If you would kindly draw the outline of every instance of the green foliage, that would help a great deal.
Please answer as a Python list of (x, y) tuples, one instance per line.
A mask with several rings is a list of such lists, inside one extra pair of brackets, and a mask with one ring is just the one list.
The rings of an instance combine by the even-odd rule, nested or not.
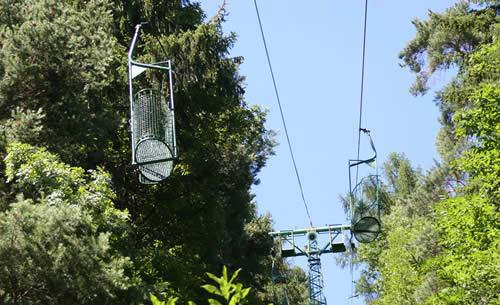
[(468, 102), (468, 106), (457, 111), (453, 117), (453, 121), (456, 126), (457, 137), (465, 139), (470, 143), (470, 148), (456, 163), (457, 168), (468, 173), (471, 177), (470, 181), (473, 186), (479, 189), (482, 194), (495, 201), (500, 200), (500, 166), (498, 162), (500, 155), (500, 77), (496, 70), (500, 62), (497, 55), (500, 51), (500, 40), (495, 40), (493, 44), (486, 45), (472, 55), (467, 67), (467, 73), (463, 76), (464, 96)]
[[(115, 40), (110, 34), (112, 18), (107, 1), (103, 0), (85, 1), (85, 5), (77, 1), (62, 1), (48, 0), (30, 1), (18, 1), (15, 5), (1, 4), (3, 12), (0, 23), (0, 36), (2, 40), (0, 51), (0, 108), (5, 109), (14, 109), (18, 107), (26, 111), (35, 111), (42, 108), (45, 115), (42, 120), (43, 128), (39, 132), (37, 144), (48, 146), (56, 151), (67, 161), (81, 164), (86, 160), (96, 161), (95, 157), (88, 155), (105, 141), (105, 137), (110, 130), (110, 123), (117, 121), (115, 115), (104, 108), (102, 102), (108, 98), (106, 90), (118, 78), (112, 71), (116, 71), (118, 47)], [(0, 119), (8, 119), (9, 112), (5, 112), (0, 115)]]
[(410, 91), (414, 94), (423, 94), (429, 89), (427, 85), (429, 79), (434, 72), (455, 66), (462, 67), (469, 54), (479, 46), (492, 41), (492, 30), (496, 21), (496, 11), (494, 6), (481, 10), (472, 9), (466, 1), (460, 1), (442, 14), (429, 11), (428, 20), (424, 21), (416, 19), (412, 22), (416, 28), (417, 32), (416, 36), (398, 56), (403, 60), (403, 66), (409, 67), (416, 75), (416, 80)]
[[(224, 265), (221, 278), (207, 272), (207, 276), (218, 284), (218, 287), (210, 284), (203, 285), (202, 288), (211, 294), (219, 297), (219, 300), (210, 298), (208, 301), (210, 305), (220, 305), (224, 304), (231, 305), (246, 304), (247, 302), (246, 297), (250, 291), (250, 288), (243, 288), (242, 284), (234, 282), (238, 275), (241, 269), (239, 269), (233, 273), (233, 275), (229, 278), (227, 269)], [(223, 300), (223, 303), (220, 301)]]
[[(203, 282), (204, 271), (216, 272), (222, 264), (232, 268), (243, 267), (241, 283), (255, 288), (268, 287), (271, 261), (268, 255), (272, 244), (267, 234), (271, 227), (270, 217), (258, 215), (250, 189), (274, 147), (273, 133), (265, 128), (266, 112), (256, 106), (248, 106), (244, 98), (244, 78), (237, 73), (242, 59), (229, 57), (229, 52), (235, 41), (235, 34), (224, 35), (222, 31), (223, 9), (207, 23), (199, 4), (186, 1), (40, 0), (0, 1), (0, 107), (7, 110), (0, 113), (0, 153), (3, 159), (9, 146), (8, 160), (0, 166), (0, 210), (9, 210), (18, 193), (35, 202), (73, 202), (90, 214), (99, 232), (110, 232), (110, 251), (119, 252), (130, 258), (128, 273), (141, 283), (122, 293), (137, 292), (145, 300), (150, 293), (166, 291), (185, 300), (201, 301), (205, 298), (198, 288)], [(137, 46), (141, 61), (172, 59), (174, 67), (177, 137), (180, 156), (169, 179), (160, 185), (144, 186), (138, 183), (136, 170), (130, 164), (126, 55), (134, 25), (145, 20), (149, 21)], [(254, 288), (247, 297), (253, 304), (260, 304), (264, 298)], [(30, 144), (45, 148), (40, 150), (13, 142)]]
[[(426, 259), (435, 254), (437, 235), (432, 225), (432, 219), (427, 216), (416, 216), (409, 217), (405, 215), (403, 206), (397, 205), (388, 216), (383, 219), (387, 232), (383, 246), (384, 247), (379, 254), (377, 270), (383, 276), (378, 280), (377, 285), (380, 289), (377, 301), (373, 304), (418, 304), (420, 300), (424, 298), (423, 294), (426, 294), (430, 292), (423, 291), (421, 287), (428, 278), (432, 276), (432, 273), (428, 273), (425, 267)], [(360, 251), (360, 257), (371, 254), (363, 248)]]
[(58, 157), (41, 148), (36, 148), (26, 144), (12, 143), (7, 149), (7, 154), (5, 158), (7, 182), (13, 182), (13, 189), (36, 202), (43, 199), (49, 204), (57, 205), (63, 202), (70, 202), (78, 205), (85, 209), (93, 217), (93, 221), (103, 230), (122, 230), (126, 228), (128, 219), (128, 211), (121, 211), (115, 208), (112, 200), (116, 197), (111, 188), (110, 175), (100, 169), (87, 172), (77, 167), (71, 167), (59, 161)]
[[(429, 11), (429, 19), (424, 21), (418, 20), (413, 21), (417, 31), (416, 37), (408, 43), (404, 50), (400, 52), (400, 57), (403, 61), (403, 66), (407, 67), (416, 74), (416, 80), (410, 91), (415, 94), (422, 94), (427, 93), (429, 80), (436, 71), (451, 69), (458, 72), (457, 78), (453, 80), (441, 91), (437, 92), (436, 100), (441, 112), (440, 120), (442, 127), (438, 135), (438, 150), (445, 164), (452, 162), (468, 149), (468, 144), (466, 140), (457, 136), (455, 130), (455, 124), (452, 119), (456, 111), (468, 107), (467, 91), (471, 90), (470, 85), (477, 84), (477, 81), (471, 83), (476, 77), (469, 75), (471, 57), (484, 46), (492, 42), (498, 34), (498, 17), (496, 13), (497, 9), (492, 1), (461, 1), (441, 14)], [(496, 74), (493, 70), (498, 57), (492, 53), (489, 60), (492, 64), (485, 64), (489, 61), (483, 61), (483, 65), (489, 66), (491, 73), (487, 72), (489, 78)], [(458, 170), (453, 173), (456, 183), (461, 184), (464, 177)], [(480, 6), (469, 4), (476, 3)]]
[[(175, 305), (178, 299), (179, 298), (170, 298), (166, 301), (160, 301), (156, 296), (152, 295), (150, 296), (150, 300), (152, 304), (153, 305)], [(195, 303), (190, 302), (189, 305), (193, 304)]]
[(458, 74), (436, 97), (440, 108), (442, 128), (438, 136), (438, 148), (444, 162), (424, 175), (412, 169), (408, 163), (394, 154), (385, 165), (391, 206), (383, 218), (384, 231), (378, 243), (361, 246), (358, 252), (359, 261), (367, 264), (357, 284), (358, 291), (366, 296), (369, 304), (499, 304), (500, 281), (498, 276), (499, 256), (499, 234), (498, 222), (500, 138), (499, 91), (499, 53), (497, 4), (492, 1), (467, 1), (478, 5), (471, 7), (464, 0), (442, 14), (430, 13), (427, 21), (416, 20), (417, 35), (400, 54), (406, 65), (417, 74), (417, 81), (412, 89), (413, 93), (425, 93), (429, 77), (439, 69), (457, 68)]
[(447, 283), (428, 304), (497, 304), (500, 300), (498, 294), (500, 287), (500, 280), (498, 270), (500, 259), (500, 230), (498, 226), (498, 212), (496, 204), (488, 202), (488, 200), (477, 195), (472, 196), (466, 196), (445, 200), (437, 205), (437, 220), (436, 225), (442, 237), (440, 242), (444, 249), (443, 254), (431, 260), (440, 278)]
[(310, 302), (309, 298), (308, 277), (300, 267), (289, 267), (286, 262), (282, 263), (277, 261), (275, 265), (275, 273), (273, 276), (273, 282), (269, 283), (266, 288), (266, 290), (272, 293), (263, 294), (262, 298), (277, 305), (295, 304), (300, 305), (306, 305)]
[(396, 193), (400, 196), (406, 196), (411, 194), (415, 189), (417, 182), (418, 178), (409, 161), (404, 155), (400, 154), (393, 153), (388, 156), (388, 162), (384, 163), (384, 168), (389, 185), (393, 193)]
[(1, 126), (2, 129), (0, 137), (4, 141), (3, 146), (10, 142), (19, 142), (31, 144), (36, 144), (43, 129), (42, 121), (45, 117), (45, 116), (41, 108), (35, 111), (31, 110), (24, 110), (17, 106), (11, 113), (11, 118), (5, 121)]
[(427, 268), (427, 260), (439, 253), (440, 248), (437, 243), (438, 235), (433, 225), (433, 204), (446, 194), (443, 184), (445, 175), (438, 166), (424, 175), (412, 167), (408, 159), (402, 154), (391, 154), (388, 161), (384, 163), (386, 186), (386, 204), (389, 208), (384, 209), (382, 219), (383, 231), (375, 243), (359, 245), (356, 255), (356, 262), (364, 266), (361, 275), (356, 284), (356, 290), (365, 297), (369, 304), (419, 304), (430, 295), (435, 284), (435, 274), (432, 269)]
[[(217, 298), (208, 298), (207, 302), (211, 305), (242, 305), (248, 303), (247, 297), (250, 291), (250, 288), (244, 288), (242, 284), (235, 281), (241, 269), (236, 270), (230, 278), (226, 266), (224, 266), (222, 272), (222, 277), (217, 277), (216, 275), (207, 272), (206, 275), (216, 283), (216, 285), (208, 284), (202, 285), (201, 287), (212, 296)], [(175, 305), (179, 298), (175, 297), (169, 297), (166, 301), (162, 301), (152, 294), (150, 298), (152, 305)], [(195, 305), (197, 304), (189, 300), (188, 305)]]
[(468, 174), (467, 185), (460, 196), (439, 203), (436, 208), (438, 214), (436, 226), (441, 235), (440, 243), (443, 248), (443, 253), (432, 261), (439, 277), (446, 284), (430, 299), (429, 304), (496, 304), (500, 302), (497, 292), (500, 288), (500, 281), (498, 275), (498, 265), (500, 261), (499, 248), (498, 206), (500, 181), (500, 167), (498, 163), (500, 156), (500, 91), (498, 87), (500, 79), (494, 67), (498, 67), (498, 55), (500, 44), (495, 36), (495, 41), (480, 48), (471, 56), (459, 78), (461, 85), (457, 90), (461, 97), (467, 101), (467, 107), (457, 110), (452, 119), (456, 127), (456, 136), (469, 142), (469, 148), (452, 164), (459, 170)]
[(82, 169), (68, 166), (58, 161), (57, 157), (44, 150), (24, 144), (13, 144), (8, 147), (8, 154), (6, 158), (6, 172), (14, 188), (21, 191), (14, 201), (9, 203), (8, 209), (0, 214), (0, 303), (8, 304), (118, 304), (117, 296), (139, 282), (126, 275), (126, 270), (131, 266), (129, 258), (117, 252), (116, 242), (127, 233), (127, 213), (114, 208), (111, 200), (114, 195), (110, 187), (108, 175), (101, 171), (85, 174)]

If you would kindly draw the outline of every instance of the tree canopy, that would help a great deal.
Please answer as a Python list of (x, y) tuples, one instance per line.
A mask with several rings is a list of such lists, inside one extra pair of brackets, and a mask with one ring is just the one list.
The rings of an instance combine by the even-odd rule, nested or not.
[[(221, 31), (226, 13), (223, 6), (213, 18), (207, 18), (198, 3), (185, 0), (158, 1), (106, 0), (0, 0), (0, 243), (0, 304), (94, 304), (201, 303), (257, 304), (279, 303), (308, 304), (307, 278), (303, 271), (270, 257), (274, 244), (268, 233), (273, 230), (271, 215), (259, 215), (251, 188), (275, 147), (274, 132), (265, 128), (266, 111), (245, 101), (244, 77), (238, 73), (243, 58), (229, 56), (237, 35)], [(461, 1), (442, 13), (430, 12), (426, 20), (413, 20), (417, 34), (400, 53), (401, 64), (415, 74), (415, 82), (410, 91), (414, 94), (427, 94), (433, 73), (451, 68), (457, 75), (447, 86), (435, 93), (442, 127), (436, 141), (442, 160), (426, 172), (414, 167), (403, 153), (391, 153), (383, 168), (385, 184), (380, 189), (383, 231), (376, 243), (359, 245), (355, 258), (362, 271), (355, 288), (369, 304), (500, 304), (498, 203), (500, 199), (500, 160), (499, 8), (497, 1)], [(131, 165), (126, 54), (135, 25), (147, 20), (136, 51), (140, 61), (172, 60), (179, 155), (170, 178), (157, 185), (143, 185), (137, 180), (137, 169)], [(287, 275), (284, 282), (272, 278), (273, 272)], [(154, 84), (154, 79), (146, 77), (145, 83)], [(207, 284), (207, 273), (214, 282)]]
[[(225, 14), (224, 8), (208, 21), (198, 3), (188, 1), (36, 0), (11, 1), (2, 0), (0, 16), (0, 151), (2, 155), (0, 190), (1, 221), (3, 225), (0, 233), (2, 262), (12, 262), (0, 270), (0, 295), (7, 304), (97, 304), (138, 304), (162, 293), (201, 303), (207, 296), (199, 287), (205, 281), (205, 272), (217, 273), (224, 264), (231, 270), (242, 268), (240, 279), (243, 285), (253, 287), (247, 298), (255, 304), (271, 301), (270, 281), (272, 241), (267, 233), (271, 230), (271, 217), (257, 213), (250, 187), (257, 181), (257, 175), (273, 151), (275, 134), (265, 128), (266, 112), (256, 106), (249, 106), (244, 97), (243, 77), (237, 71), (243, 59), (230, 57), (229, 52), (235, 41), (235, 35), (221, 32)], [(165, 182), (152, 186), (141, 185), (130, 161), (129, 120), (126, 55), (134, 26), (141, 21), (148, 21), (138, 45), (139, 59), (146, 61), (171, 59), (173, 63), (179, 157), (172, 174)], [(17, 244), (8, 241), (17, 237)]]
[(416, 74), (416, 81), (410, 91), (415, 94), (424, 94), (428, 91), (427, 82), (434, 72), (441, 69), (453, 69), (457, 71), (456, 77), (443, 89), (436, 93), (436, 100), (441, 111), (440, 121), (442, 126), (437, 139), (437, 146), (443, 161), (424, 174), (414, 170), (408, 160), (395, 155), (386, 163), (385, 170), (390, 209), (384, 210), (382, 239), (377, 243), (362, 246), (358, 253), (358, 262), (367, 264), (357, 284), (358, 291), (363, 294), (369, 304), (498, 304), (500, 300), (497, 293), (500, 289), (498, 243), (500, 231), (498, 225), (500, 134), (499, 97), (499, 42), (498, 7), (495, 1), (461, 1), (443, 13), (430, 12), (427, 20), (413, 20), (417, 34), (400, 54), (403, 64)]

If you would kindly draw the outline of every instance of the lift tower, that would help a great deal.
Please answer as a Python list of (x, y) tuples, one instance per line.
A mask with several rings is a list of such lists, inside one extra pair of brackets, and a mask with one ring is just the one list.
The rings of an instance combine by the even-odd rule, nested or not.
[[(323, 276), (321, 270), (321, 264), (320, 255), (328, 253), (336, 253), (345, 252), (347, 249), (343, 239), (344, 233), (351, 230), (351, 225), (330, 225), (321, 227), (314, 227), (306, 229), (288, 230), (272, 232), (268, 233), (272, 236), (281, 244), (281, 258), (303, 256), (307, 257), (309, 270), (309, 293), (310, 305), (326, 305), (327, 303), (323, 291)], [(303, 248), (296, 245), (296, 238), (307, 237), (307, 242)], [(326, 243), (323, 247), (319, 247), (319, 235), (328, 235)]]
[[(350, 225), (331, 225), (320, 227), (312, 227), (305, 229), (277, 231), (269, 233), (281, 247), (281, 258), (301, 256), (307, 256), (309, 271), (309, 289), (310, 305), (327, 305), (326, 300), (323, 294), (323, 279), (321, 267), (320, 255), (327, 253), (337, 253), (347, 251), (347, 247), (354, 249), (353, 238), (360, 243), (369, 243), (375, 241), (381, 230), (379, 196), (380, 181), (376, 165), (377, 153), (368, 129), (360, 129), (368, 138), (373, 155), (366, 159), (352, 159), (348, 161), (349, 181), (349, 194), (346, 201), (346, 207), (350, 212)], [(296, 245), (296, 237), (307, 237), (306, 245), (302, 248)], [(319, 246), (319, 236), (328, 234), (327, 242), (323, 247)], [(348, 231), (350, 236), (348, 241), (344, 238)]]

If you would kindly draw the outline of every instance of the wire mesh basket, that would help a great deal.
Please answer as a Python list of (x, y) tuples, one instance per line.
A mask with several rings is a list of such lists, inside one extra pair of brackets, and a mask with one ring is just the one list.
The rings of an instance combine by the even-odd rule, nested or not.
[[(132, 164), (137, 166), (139, 173), (139, 181), (144, 184), (155, 184), (167, 178), (173, 169), (173, 163), (177, 156), (177, 152), (175, 132), (175, 120), (171, 60), (149, 63), (139, 63), (132, 58), (142, 24), (137, 24), (128, 55), (130, 108), (131, 114), (132, 154)], [(154, 86), (154, 88), (140, 89), (146, 84), (150, 84), (146, 87)]]
[[(351, 230), (356, 240), (362, 243), (368, 243), (374, 241), (378, 236), (381, 230), (380, 217), (380, 206), (379, 197), (380, 181), (376, 165), (377, 153), (370, 134), (369, 130), (363, 130), (368, 137), (370, 145), (374, 155), (367, 159), (361, 159), (349, 160), (349, 187), (350, 191), (349, 200), (349, 206), (351, 213)], [(358, 183), (358, 175), (364, 176)], [(355, 171), (354, 178), (351, 171)], [(375, 171), (375, 175), (369, 173)]]
[(352, 210), (352, 217), (351, 221), (352, 225), (352, 229), (355, 237), (359, 242), (366, 243), (370, 242), (376, 239), (381, 230), (380, 226), (379, 217), (380, 217), (378, 197), (379, 179), (377, 175), (370, 175), (363, 178), (351, 193), (350, 197)]
[(172, 111), (168, 108), (159, 91), (152, 89), (143, 89), (136, 93), (133, 100), (133, 141), (135, 161), (142, 177), (146, 182), (158, 182), (163, 180), (170, 175), (173, 165), (175, 144), (173, 119), (174, 119)]

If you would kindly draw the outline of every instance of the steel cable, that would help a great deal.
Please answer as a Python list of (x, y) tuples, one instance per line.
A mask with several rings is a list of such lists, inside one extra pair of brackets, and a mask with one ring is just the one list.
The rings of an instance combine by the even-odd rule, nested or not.
[[(360, 142), (362, 130), (362, 120), (363, 104), (364, 82), (365, 67), (366, 47), (367, 18), (368, 8), (368, 0), (365, 0), (364, 11), (363, 41), (362, 50), (361, 80), (360, 85), (360, 91), (359, 114), (358, 132), (357, 151), (357, 161), (360, 157)], [(350, 303), (353, 304), (355, 286), (353, 270), (353, 253), (351, 253), (350, 275), (351, 277), (351, 296)], [(356, 167), (356, 186), (358, 183), (358, 171), (359, 167)]]
[(259, 25), (262, 38), (266, 55), (269, 68), (272, 79), (273, 84), (276, 97), (279, 108), (280, 114), (286, 137), (290, 154), (295, 172), (301, 195), (302, 199), (307, 215), (311, 228), (313, 224), (305, 197), (299, 173), (296, 162), (294, 156), (292, 147), (286, 124), (284, 115), (281, 103), (275, 78), (268, 49), (260, 16), (258, 7), (257, 0), (254, 0), (254, 3)]

